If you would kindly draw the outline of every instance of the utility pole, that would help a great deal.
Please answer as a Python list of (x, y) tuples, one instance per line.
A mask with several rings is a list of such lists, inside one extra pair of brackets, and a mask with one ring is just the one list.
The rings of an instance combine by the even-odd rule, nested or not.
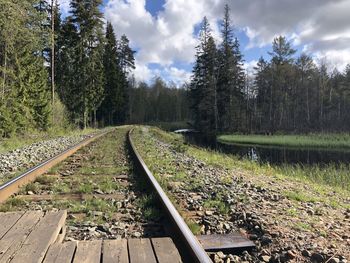
[(55, 94), (55, 21), (54, 23), (55, 17), (55, 11), (54, 0), (51, 0), (51, 78), (52, 98), (52, 118), (54, 123), (54, 112)]

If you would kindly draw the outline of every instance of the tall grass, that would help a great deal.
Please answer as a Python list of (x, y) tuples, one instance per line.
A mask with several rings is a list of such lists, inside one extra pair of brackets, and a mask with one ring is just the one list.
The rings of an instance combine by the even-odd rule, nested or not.
[(341, 134), (320, 134), (298, 135), (274, 135), (270, 136), (266, 135), (224, 135), (218, 136), (218, 141), (225, 143), (254, 144), (261, 145), (269, 145), (289, 147), (295, 147), (334, 148), (350, 148), (350, 134), (346, 133)]

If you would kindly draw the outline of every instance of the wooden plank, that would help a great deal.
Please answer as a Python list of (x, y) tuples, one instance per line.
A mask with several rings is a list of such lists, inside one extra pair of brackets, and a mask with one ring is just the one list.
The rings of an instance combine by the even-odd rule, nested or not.
[(103, 258), (102, 262), (105, 263), (129, 263), (127, 246), (127, 241), (126, 239), (123, 239), (119, 240), (104, 240), (103, 245), (103, 251), (102, 249)]
[(150, 240), (151, 239), (129, 239), (128, 242), (128, 246), (130, 259), (130, 263), (157, 263)]
[(176, 247), (171, 238), (167, 237), (165, 238), (152, 238), (152, 242), (153, 246), (158, 262), (159, 263), (170, 263), (168, 262), (178, 263), (182, 262), (182, 260), (177, 248)]
[(60, 253), (62, 248), (62, 244), (58, 243), (54, 243), (52, 244), (51, 244), (47, 252), (43, 262), (46, 263), (55, 263), (57, 258)]
[(32, 195), (17, 195), (16, 198), (28, 201), (39, 201), (58, 200), (78, 200), (76, 201), (95, 199), (110, 199), (123, 200), (126, 198), (125, 194), (118, 193), (116, 194), (57, 194), (53, 195), (53, 194)]
[(93, 263), (100, 262), (101, 257), (102, 241), (103, 240), (95, 240), (91, 241), (82, 241), (78, 242), (77, 249), (74, 258), (73, 262), (80, 263)]
[(8, 212), (6, 213), (0, 213), (0, 223), (1, 221), (0, 228), (0, 239), (7, 233), (20, 218), (21, 217), (23, 216), (24, 212)]
[(64, 209), (64, 211), (52, 212), (47, 212), (43, 219), (42, 218), (34, 229), (29, 235), (22, 246), (17, 252), (11, 262), (16, 263), (26, 262), (27, 263), (37, 263), (42, 262), (47, 251), (50, 245), (56, 240), (59, 233), (62, 227), (65, 223), (67, 213)]
[(3, 237), (0, 241), (0, 262), (7, 262), (17, 251), (22, 245), (25, 241), (28, 236), (35, 227), (39, 220), (42, 218), (43, 214), (42, 212), (33, 211), (29, 211), (24, 214), (17, 222)]
[(255, 246), (254, 242), (253, 242), (246, 237), (242, 236), (242, 234), (238, 232), (233, 232), (235, 233), (225, 234), (224, 234), (201, 235), (197, 236), (198, 240), (206, 251), (210, 252), (227, 250), (238, 249), (247, 249), (255, 247)]
[(62, 248), (61, 249), (60, 253), (56, 259), (55, 263), (71, 263), (77, 246), (77, 242), (75, 241), (70, 241), (62, 244), (61, 245)]

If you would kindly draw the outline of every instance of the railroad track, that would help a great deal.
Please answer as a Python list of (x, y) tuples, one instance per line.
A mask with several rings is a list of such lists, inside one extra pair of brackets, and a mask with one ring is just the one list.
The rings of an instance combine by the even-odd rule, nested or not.
[[(85, 140), (77, 145), (70, 148), (58, 155), (36, 166), (6, 183), (0, 186), (0, 202), (3, 202), (11, 196), (19, 192), (12, 200), (11, 205), (14, 205), (14, 209), (25, 210), (39, 207), (44, 209), (48, 209), (65, 202), (86, 202), (107, 199), (106, 203), (99, 203), (99, 205), (106, 205), (105, 210), (116, 205), (123, 207), (127, 210), (130, 204), (139, 202), (137, 198), (126, 204), (122, 203), (125, 198), (130, 199), (131, 196), (119, 195), (113, 192), (109, 193), (103, 192), (101, 190), (89, 187), (82, 192), (76, 193), (77, 188), (85, 185), (86, 180), (94, 179), (103, 184), (109, 184), (111, 176), (102, 174), (108, 171), (112, 171), (110, 166), (116, 165), (100, 148), (100, 155), (105, 159), (110, 161), (105, 170), (101, 169), (101, 173), (81, 174), (79, 179), (68, 180), (79, 176), (71, 176), (80, 168), (88, 163), (93, 163), (97, 165), (103, 164), (96, 162), (96, 157), (91, 159), (84, 151), (93, 152), (94, 148), (98, 148), (98, 142), (104, 141), (108, 141), (107, 144), (111, 144), (116, 137), (106, 132)], [(161, 206), (170, 225), (170, 228), (175, 230), (175, 235), (173, 239), (179, 244), (181, 254), (185, 256), (184, 261), (193, 262), (212, 262), (208, 255), (186, 224), (152, 174), (145, 164), (140, 155), (137, 151), (132, 140), (132, 130), (129, 130), (126, 135), (130, 153), (133, 158), (134, 162), (141, 172), (146, 176), (147, 180), (152, 187), (154, 194), (150, 195), (142, 196), (139, 199), (143, 200), (155, 195), (157, 200), (160, 200)], [(67, 161), (61, 168), (59, 176), (53, 172), (49, 172), (48, 176), (54, 178), (61, 183), (64, 182), (73, 188), (63, 193), (52, 193), (52, 189), (45, 184), (49, 181), (40, 176), (48, 171), (71, 155), (70, 161)], [(119, 184), (124, 181), (124, 188), (127, 188), (127, 194), (134, 190), (130, 190), (136, 182), (129, 182), (125, 183), (126, 175), (120, 175), (112, 178)], [(44, 182), (37, 194), (32, 191), (27, 191), (26, 187), (39, 179)], [(162, 222), (156, 220), (150, 225), (164, 224), (164, 218)], [(68, 215), (69, 219), (78, 220), (74, 214)], [(101, 216), (101, 213), (97, 212), (91, 216)], [(134, 233), (128, 237), (140, 237)], [(67, 165), (73, 169), (73, 173), (67, 168)], [(124, 166), (131, 165), (122, 161)], [(80, 155), (75, 154), (80, 148)], [(25, 205), (19, 200), (26, 200)], [(61, 188), (65, 188), (64, 184), (60, 184)], [(118, 142), (115, 147), (120, 146), (120, 142)], [(131, 218), (139, 215), (132, 214)], [(94, 211), (88, 211), (87, 213), (94, 213)], [(144, 223), (143, 218), (139, 219)], [(123, 131), (119, 135), (123, 135)], [(103, 140), (101, 136), (105, 136)]]

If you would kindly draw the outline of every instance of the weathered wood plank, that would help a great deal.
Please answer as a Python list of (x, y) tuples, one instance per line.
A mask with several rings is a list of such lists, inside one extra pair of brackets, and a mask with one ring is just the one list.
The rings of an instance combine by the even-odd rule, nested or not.
[(158, 263), (167, 263), (171, 262), (174, 263), (178, 263), (182, 262), (182, 260), (177, 248), (176, 247), (171, 238), (167, 237), (165, 238), (152, 238), (152, 242)]
[(101, 257), (102, 241), (103, 240), (95, 240), (91, 241), (82, 241), (78, 242), (77, 249), (74, 258), (73, 262), (80, 263), (93, 263), (100, 262)]
[(126, 198), (124, 194), (118, 193), (116, 194), (59, 194), (55, 195), (51, 194), (33, 195), (17, 195), (16, 197), (23, 200), (30, 201), (38, 201), (57, 200), (78, 200), (76, 201), (95, 199), (95, 198), (100, 199), (110, 199), (123, 200)]
[(22, 246), (17, 252), (11, 262), (16, 263), (26, 262), (27, 263), (38, 263), (42, 261), (50, 245), (56, 240), (61, 228), (65, 223), (67, 213), (64, 209), (64, 211), (52, 212), (48, 212), (39, 222), (32, 232), (29, 235)]
[(130, 259), (130, 263), (157, 263), (150, 240), (151, 239), (129, 239), (128, 242), (128, 246)]
[(51, 244), (47, 252), (43, 262), (46, 263), (55, 263), (57, 258), (60, 253), (62, 248), (62, 244), (58, 243), (54, 243), (52, 244)]
[(24, 212), (8, 212), (6, 213), (0, 213), (0, 223), (1, 221), (0, 228), (0, 239), (7, 233), (20, 218), (21, 217), (23, 216)]
[(105, 263), (127, 263), (129, 262), (128, 255), (127, 244), (127, 240), (125, 239), (121, 239), (123, 240), (104, 240), (103, 245), (103, 251), (102, 249), (103, 258), (102, 262)]
[(17, 222), (3, 237), (0, 241), (0, 262), (7, 262), (17, 251), (22, 245), (25, 241), (28, 236), (35, 227), (39, 220), (42, 218), (43, 214), (42, 212), (33, 211), (29, 211), (24, 214)]
[(57, 258), (56, 259), (55, 263), (71, 263), (77, 246), (77, 242), (73, 241), (69, 241), (71, 242), (66, 242), (60, 245), (62, 246), (61, 250)]

